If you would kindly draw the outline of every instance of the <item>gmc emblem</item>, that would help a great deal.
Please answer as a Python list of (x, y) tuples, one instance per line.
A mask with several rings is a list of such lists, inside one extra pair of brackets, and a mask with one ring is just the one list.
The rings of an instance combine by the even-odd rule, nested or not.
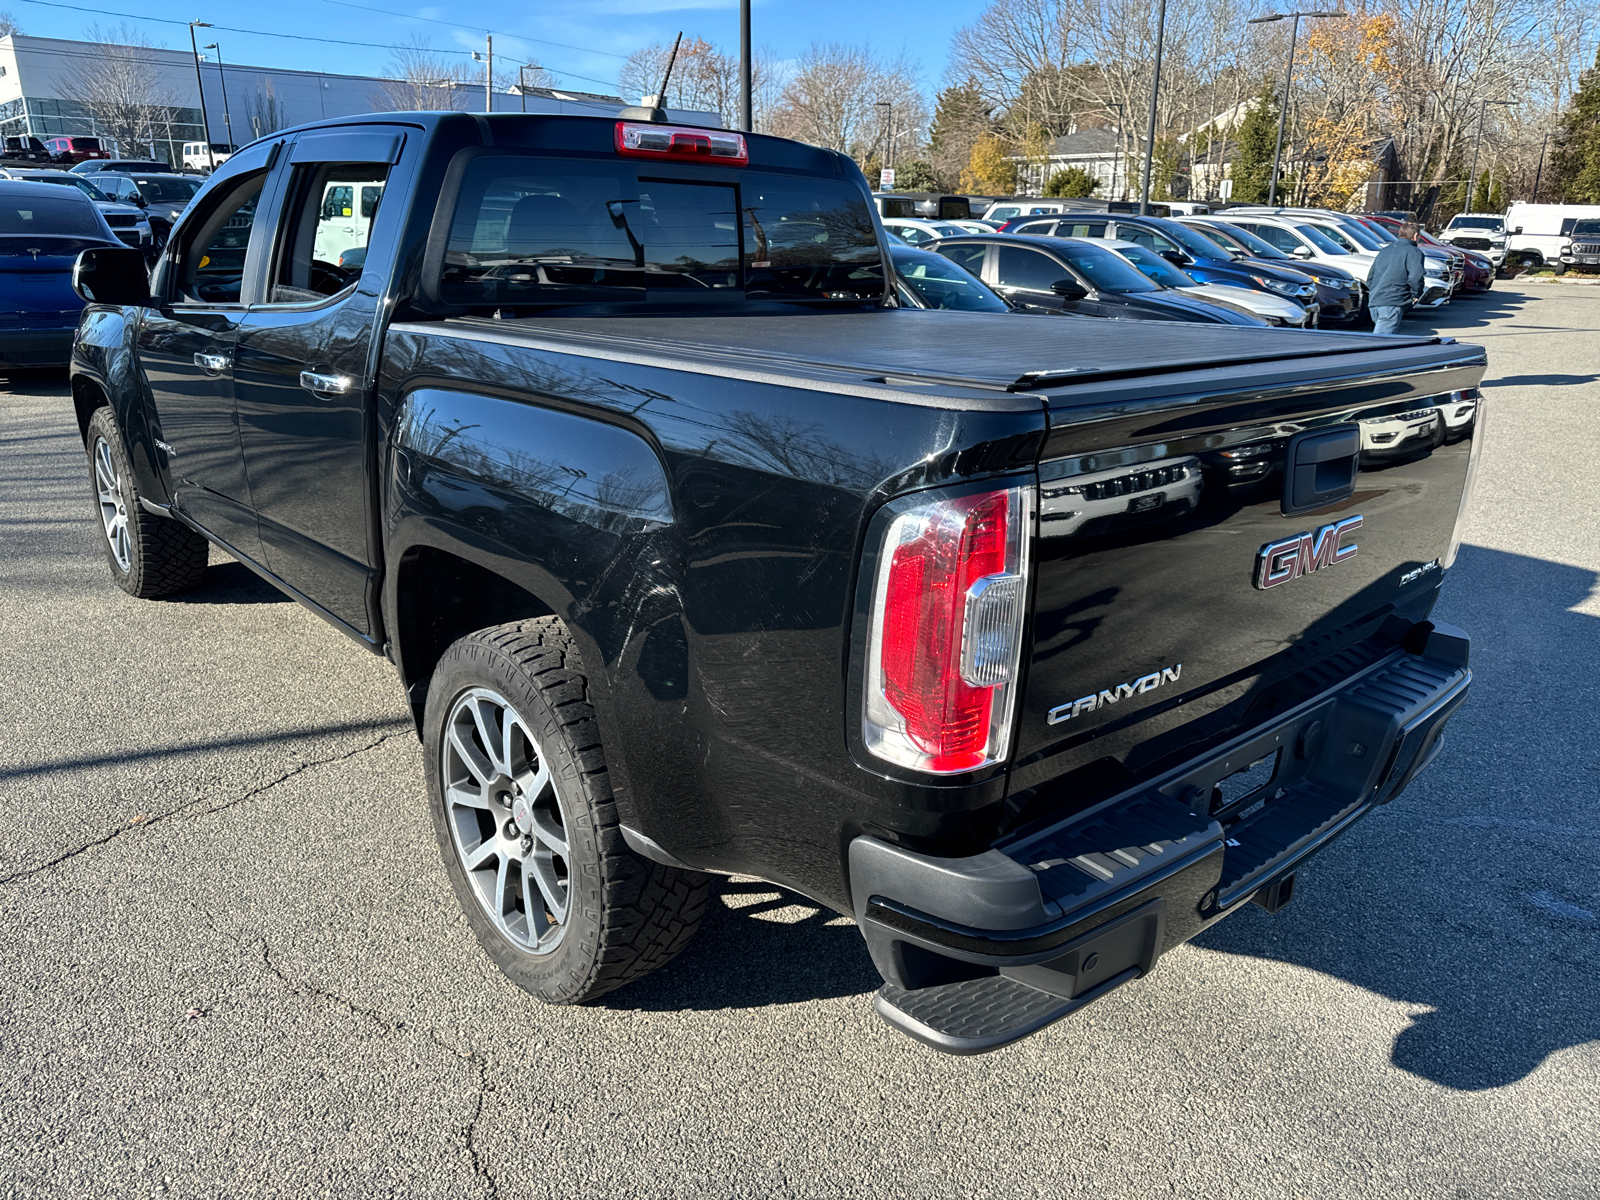
[(1361, 526), (1363, 519), (1359, 514), (1310, 533), (1300, 534), (1262, 547), (1257, 554), (1254, 587), (1263, 590), (1291, 581), (1301, 576), (1347, 560), (1357, 554), (1358, 546), (1344, 543), (1344, 539)]

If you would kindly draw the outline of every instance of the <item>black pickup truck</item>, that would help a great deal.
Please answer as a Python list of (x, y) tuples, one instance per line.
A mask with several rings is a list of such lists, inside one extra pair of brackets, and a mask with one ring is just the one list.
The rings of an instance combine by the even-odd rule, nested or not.
[(141, 598), (197, 585), (213, 542), (397, 669), (416, 720), (443, 864), (483, 947), (512, 980), (551, 1003), (581, 1003), (638, 977), (683, 949), (708, 902), (708, 873), (751, 873), (854, 917), (885, 980), (875, 1007), (890, 1023), (937, 1048), (967, 1054), (1011, 1043), (1153, 969), (1160, 955), (1250, 901), (1276, 912), (1309, 857), (1432, 762), (1469, 682), (1467, 636), (1428, 618), (1455, 550), (1480, 444), (1482, 351), (1450, 340), (899, 309), (869, 188), (847, 156), (771, 137), (665, 125), (622, 118), (394, 113), (279, 132), (234, 154), (190, 205), (151, 276), (135, 250), (85, 251), (75, 276), (86, 301), (70, 377), (112, 579)]

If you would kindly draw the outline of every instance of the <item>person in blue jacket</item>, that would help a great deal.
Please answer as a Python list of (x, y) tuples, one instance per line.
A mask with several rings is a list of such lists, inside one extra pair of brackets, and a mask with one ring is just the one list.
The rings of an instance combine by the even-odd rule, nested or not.
[(1378, 252), (1368, 279), (1370, 312), (1374, 323), (1374, 332), (1380, 334), (1397, 333), (1403, 310), (1423, 294), (1425, 282), (1425, 257), (1415, 241), (1419, 228), (1411, 222), (1399, 226), (1397, 240), (1387, 244)]

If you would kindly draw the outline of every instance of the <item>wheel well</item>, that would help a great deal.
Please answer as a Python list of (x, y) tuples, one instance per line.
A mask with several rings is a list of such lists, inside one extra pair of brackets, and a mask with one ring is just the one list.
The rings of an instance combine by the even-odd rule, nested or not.
[(84, 376), (76, 376), (71, 380), (73, 399), (81, 440), (87, 442), (87, 427), (96, 410), (109, 405), (109, 399), (99, 386)]
[(486, 568), (448, 552), (429, 547), (418, 547), (407, 552), (399, 563), (396, 584), (396, 650), (406, 690), (419, 730), (429, 681), (442, 654), (456, 639), (493, 625), (555, 614), (551, 608), (518, 584)]

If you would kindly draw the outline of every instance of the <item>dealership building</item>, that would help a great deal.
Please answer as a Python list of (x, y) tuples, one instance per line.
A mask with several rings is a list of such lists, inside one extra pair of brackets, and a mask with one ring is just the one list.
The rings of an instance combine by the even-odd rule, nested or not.
[[(242, 145), (274, 131), (322, 119), (395, 109), (396, 84), (380, 77), (332, 74), (219, 62), (214, 51), (202, 56), (197, 82), (195, 57), (186, 51), (13, 35), (0, 38), (0, 136), (90, 136), (103, 138), (120, 157), (150, 157), (180, 164), (183, 143), (205, 141)], [(493, 95), (493, 110), (611, 116), (625, 104), (619, 97), (557, 89), (515, 87)], [(486, 92), (482, 84), (457, 83), (425, 89), (434, 107), (483, 111)], [(111, 123), (132, 104), (148, 113), (140, 122), (146, 132), (139, 144), (125, 146)], [(719, 114), (669, 111), (671, 118), (701, 125), (721, 125)], [(204, 129), (199, 87), (204, 86)]]

